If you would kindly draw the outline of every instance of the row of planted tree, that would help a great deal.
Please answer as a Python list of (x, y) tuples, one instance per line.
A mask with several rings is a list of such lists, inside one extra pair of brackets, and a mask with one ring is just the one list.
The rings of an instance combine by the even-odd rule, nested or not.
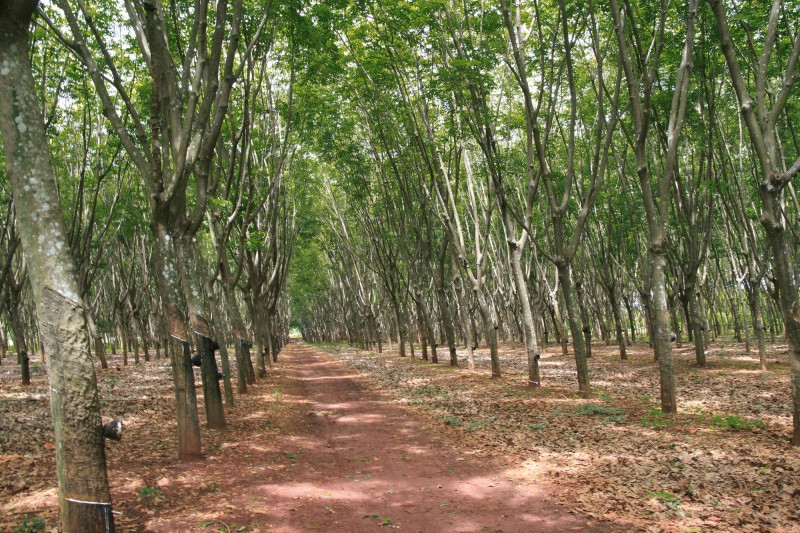
[(697, 365), (704, 366), (713, 338), (727, 331), (758, 350), (762, 369), (766, 371), (765, 337), (782, 333), (789, 346), (794, 396), (794, 444), (800, 444), (800, 248), (797, 195), (793, 184), (800, 169), (798, 70), (800, 35), (794, 21), (800, 10), (796, 2), (661, 2), (498, 2), (389, 2), (353, 14), (336, 48), (348, 67), (330, 88), (334, 95), (319, 105), (322, 127), (318, 151), (327, 165), (320, 233), (314, 246), (298, 249), (296, 264), (318, 265), (305, 293), (293, 292), (293, 316), (309, 341), (346, 340), (381, 349), (384, 340), (396, 341), (401, 356), (412, 339), (421, 344), (423, 359), (448, 349), (451, 364), (457, 364), (457, 343), (465, 346), (470, 365), (477, 336), (484, 338), (490, 350), (492, 376), (501, 375), (497, 337), (520, 340), (526, 345), (530, 384), (539, 385), (538, 355), (549, 340), (573, 345), (579, 391), (586, 397), (591, 393), (589, 362), (593, 334), (616, 341), (622, 358), (637, 329), (646, 330), (659, 369), (662, 412), (672, 414), (677, 408), (672, 342), (694, 341)]
[[(226, 424), (221, 381), (227, 406), (234, 401), (233, 383), (241, 394), (274, 362), (288, 335), (289, 306), (285, 289), (290, 258), (298, 235), (297, 215), (308, 201), (308, 189), (296, 177), (305, 172), (295, 130), (302, 127), (293, 106), (294, 83), (309, 76), (300, 56), (308, 51), (293, 37), (301, 23), (296, 6), (199, 1), (191, 5), (130, 1), (93, 6), (70, 1), (40, 7), (35, 0), (0, 1), (0, 128), (6, 157), (0, 169), (1, 227), (0, 247), (0, 356), (12, 348), (21, 367), (23, 384), (30, 381), (30, 353), (37, 348), (46, 363), (55, 436), (61, 528), (72, 533), (114, 530), (94, 362), (106, 369), (106, 349), (122, 349), (124, 366), (130, 349), (134, 358), (170, 357), (176, 404), (178, 455), (182, 460), (201, 457), (200, 427), (193, 365), (200, 366), (207, 427), (223, 430)], [(215, 352), (218, 348), (222, 367), (219, 372)]]
[(540, 343), (572, 342), (580, 393), (591, 394), (589, 362), (592, 334), (615, 338), (624, 357), (626, 341), (647, 332), (659, 366), (662, 410), (669, 415), (677, 410), (671, 335), (691, 334), (701, 365), (711, 338), (731, 328), (757, 345), (764, 365), (764, 333), (783, 334), (789, 346), (794, 394), (794, 443), (800, 443), (800, 336), (798, 204), (793, 183), (800, 169), (798, 74), (800, 6), (798, 2), (633, 0), (532, 2), (423, 0), (284, 2), (163, 2), (124, 0), (89, 6), (80, 0), (38, 6), (36, 0), (0, 0), (0, 122), (4, 151), (0, 286), (1, 331), (19, 353), (40, 345), (46, 355), (57, 452), (63, 530), (104, 532), (112, 519), (91, 347), (100, 359), (108, 340), (166, 350), (172, 358), (180, 457), (200, 454), (191, 360), (193, 344), (201, 363), (209, 425), (225, 425), (213, 353), (219, 343), (226, 390), (231, 391), (227, 346), (235, 346), (237, 386), (246, 388), (250, 342), (259, 354), (274, 354), (292, 319), (310, 340), (347, 339), (369, 345), (395, 338), (402, 354), (412, 335), (430, 349), (447, 346), (450, 360), (457, 363), (457, 341), (470, 351), (479, 335), (490, 347), (493, 376), (501, 373), (497, 336), (525, 340), (531, 385), (538, 385)]

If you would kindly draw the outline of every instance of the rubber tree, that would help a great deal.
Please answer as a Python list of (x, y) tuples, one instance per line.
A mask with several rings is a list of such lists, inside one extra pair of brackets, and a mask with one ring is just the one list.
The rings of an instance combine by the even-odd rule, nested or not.
[[(657, 76), (660, 58), (663, 47), (668, 4), (662, 1), (657, 19), (654, 23), (653, 44), (645, 55), (640, 33), (632, 30), (634, 21), (623, 19), (618, 0), (610, 0), (612, 20), (618, 46), (619, 58), (627, 84), (633, 132), (633, 144), (636, 168), (647, 218), (648, 252), (648, 294), (652, 295), (648, 307), (654, 333), (651, 337), (659, 367), (661, 408), (664, 414), (671, 415), (677, 411), (674, 369), (670, 336), (670, 317), (667, 299), (665, 267), (666, 263), (667, 225), (674, 174), (677, 164), (679, 138), (684, 121), (692, 63), (693, 42), (698, 0), (689, 0), (685, 16), (686, 34), (683, 55), (677, 72), (667, 128), (667, 142), (664, 166), (656, 182), (658, 195), (654, 195), (652, 163), (653, 157), (648, 141), (651, 125), (651, 99)], [(628, 0), (623, 0), (626, 14), (634, 12)]]
[[(146, 121), (118, 64), (122, 55), (116, 55), (86, 5), (78, 1), (76, 11), (69, 0), (60, 0), (59, 5), (68, 23), (71, 40), (49, 21), (49, 25), (67, 46), (74, 50), (87, 69), (101, 103), (103, 112), (142, 179), (148, 192), (156, 252), (156, 279), (170, 336), (182, 342), (182, 351), (174, 354), (173, 367), (178, 424), (179, 457), (187, 459), (201, 455), (199, 426), (189, 345), (191, 334), (202, 356), (202, 379), (209, 428), (224, 428), (225, 422), (205, 301), (203, 277), (195, 272), (194, 238), (204, 218), (209, 194), (211, 165), (227, 110), (232, 87), (243, 68), (242, 64), (235, 67), (235, 58), (238, 53), (243, 9), (241, 0), (235, 1), (230, 12), (228, 2), (220, 1), (212, 11), (208, 0), (200, 1), (191, 13), (175, 11), (176, 7), (147, 1), (141, 3), (129, 0), (125, 4), (130, 29), (140, 56), (147, 69), (144, 75), (152, 87)], [(271, 4), (267, 5), (244, 55), (251, 53), (268, 18)], [(190, 182), (195, 197), (190, 200)]]
[[(758, 189), (761, 202), (761, 223), (765, 231), (769, 248), (771, 252), (779, 305), (789, 346), (793, 400), (793, 445), (800, 445), (800, 300), (798, 296), (798, 282), (794, 269), (782, 204), (783, 193), (787, 186), (800, 172), (800, 157), (787, 168), (784, 163), (777, 129), (778, 121), (785, 109), (800, 73), (797, 68), (800, 57), (800, 32), (795, 27), (788, 36), (781, 35), (783, 25), (780, 21), (782, 1), (773, 0), (760, 54), (758, 54), (755, 87), (749, 88), (744, 77), (728, 23), (726, 8), (720, 0), (709, 0), (716, 22), (721, 48), (727, 64), (730, 77), (760, 170)], [(778, 84), (769, 73), (772, 61), (785, 61), (779, 68), (783, 71)], [(775, 53), (779, 38), (788, 37), (792, 45), (780, 54)]]
[(3, 137), (7, 168), (13, 192), (21, 242), (34, 292), (41, 339), (46, 345), (51, 411), (54, 429), (61, 529), (64, 533), (114, 531), (114, 523), (106, 467), (105, 448), (96, 379), (88, 343), (86, 310), (78, 295), (78, 288), (68, 246), (67, 232), (62, 219), (55, 179), (30, 61), (29, 24), (38, 2), (29, 0), (1, 0), (0, 5), (0, 131)]
[[(538, 7), (534, 6), (535, 25), (539, 30), (535, 54), (541, 78), (554, 80), (560, 77), (555, 74), (553, 63), (562, 61), (566, 67), (566, 78), (569, 97), (569, 113), (565, 151), (567, 158), (565, 166), (563, 190), (560, 199), (557, 192), (556, 175), (552, 172), (548, 145), (549, 127), (552, 123), (553, 103), (548, 103), (549, 110), (543, 121), (540, 117), (544, 93), (554, 94), (553, 82), (547, 82), (535, 99), (529, 85), (530, 74), (527, 62), (520, 7), (512, 12), (505, 0), (502, 4), (503, 17), (513, 53), (513, 74), (522, 94), (526, 120), (526, 157), (529, 176), (528, 189), (532, 191), (539, 180), (544, 183), (550, 213), (554, 253), (549, 258), (556, 266), (560, 288), (564, 299), (575, 352), (579, 389), (584, 397), (590, 393), (590, 384), (587, 359), (590, 346), (586, 343), (590, 338), (588, 326), (579, 322), (586, 313), (581, 292), (576, 290), (572, 274), (572, 262), (581, 244), (583, 229), (605, 178), (609, 152), (618, 115), (617, 98), (619, 87), (613, 93), (608, 119), (605, 110), (607, 91), (603, 62), (604, 54), (602, 50), (592, 7), (588, 9), (590, 24), (590, 41), (595, 63), (597, 117), (592, 150), (592, 168), (570, 238), (567, 225), (569, 198), (577, 188), (575, 166), (577, 114), (578, 109), (577, 88), (572, 51), (576, 44), (573, 23), (563, 2), (559, 3), (558, 20), (560, 31), (553, 32), (549, 41), (542, 32), (543, 16)], [(506, 210), (502, 187), (497, 186), (501, 213)], [(525, 223), (529, 224), (532, 198), (528, 199)], [(563, 48), (563, 58), (553, 57), (555, 48)], [(504, 220), (508, 221), (510, 217), (504, 214)], [(547, 124), (543, 129), (540, 122)]]

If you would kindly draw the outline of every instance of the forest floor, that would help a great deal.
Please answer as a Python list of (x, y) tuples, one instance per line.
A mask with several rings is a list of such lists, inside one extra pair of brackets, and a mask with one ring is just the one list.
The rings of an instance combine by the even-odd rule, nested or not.
[[(106, 444), (118, 531), (379, 531), (383, 528), (411, 531), (767, 531), (800, 531), (800, 450), (789, 445), (791, 403), (786, 346), (769, 346), (770, 372), (761, 375), (755, 354), (744, 354), (741, 345), (714, 343), (706, 369), (693, 367), (691, 347), (675, 350), (680, 413), (670, 420), (659, 415), (657, 372), (648, 346), (633, 346), (628, 361), (620, 361), (614, 347), (595, 345), (590, 365), (595, 395), (583, 401), (575, 393), (574, 360), (552, 347), (542, 357), (543, 388), (527, 389), (522, 347), (507, 344), (501, 348), (502, 379), (489, 379), (487, 351), (477, 350), (475, 371), (438, 364), (339, 346), (289, 345), (269, 374), (227, 410), (227, 432), (202, 430), (204, 460), (181, 464), (175, 460), (174, 405), (169, 364), (164, 358), (123, 367), (119, 356), (109, 356), (110, 371), (97, 371), (103, 414), (125, 421), (123, 441)], [(33, 364), (34, 384), (20, 387), (18, 367), (9, 358), (0, 365), (0, 531), (12, 531), (25, 521), (46, 531), (58, 531), (54, 459), (44, 364)]]

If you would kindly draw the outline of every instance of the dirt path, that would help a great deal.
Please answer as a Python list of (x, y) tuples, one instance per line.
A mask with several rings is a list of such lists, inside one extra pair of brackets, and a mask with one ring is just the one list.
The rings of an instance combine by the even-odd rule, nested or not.
[[(554, 503), (554, 492), (547, 487), (521, 483), (490, 460), (460, 453), (448, 428), (384, 398), (345, 366), (324, 353), (302, 344), (291, 344), (282, 351), (279, 363), (245, 395), (238, 396), (235, 408), (227, 410), (229, 426), (225, 432), (203, 430), (204, 459), (193, 463), (178, 463), (171, 456), (172, 424), (153, 424), (160, 416), (138, 421), (131, 416), (129, 437), (109, 448), (112, 490), (119, 532), (176, 532), (199, 531), (248, 532), (377, 532), (395, 529), (414, 533), (491, 532), (606, 531), (608, 525), (579, 519)], [(55, 493), (50, 489), (39, 505), (55, 509)], [(162, 401), (170, 406), (167, 394)]]
[(401, 408), (365, 389), (360, 380), (342, 365), (308, 346), (293, 344), (283, 351), (280, 364), (287, 369), (286, 380), (297, 380), (311, 405), (305, 416), (311, 421), (306, 430), (291, 438), (296, 448), (285, 454), (295, 465), (287, 478), (264, 483), (253, 480), (249, 496), (269, 503), (271, 531), (380, 531), (380, 527), (418, 532), (512, 532), (598, 530), (597, 524), (579, 520), (554, 504), (545, 489), (529, 485), (516, 485), (486, 462), (460, 456), (452, 446), (442, 443), (437, 428), (430, 428)]

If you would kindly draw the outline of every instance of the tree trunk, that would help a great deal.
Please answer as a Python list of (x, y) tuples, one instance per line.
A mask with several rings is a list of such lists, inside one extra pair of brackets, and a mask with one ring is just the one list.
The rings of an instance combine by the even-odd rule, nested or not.
[(515, 245), (511, 252), (511, 263), (514, 281), (518, 297), (522, 312), (522, 326), (526, 350), (529, 386), (533, 387), (537, 387), (541, 385), (541, 379), (539, 367), (539, 363), (540, 355), (538, 351), (538, 346), (536, 332), (534, 325), (527, 283), (522, 269), (521, 258), (522, 248)]
[(201, 442), (196, 392), (194, 384), (194, 376), (191, 358), (191, 350), (188, 341), (180, 341), (180, 349), (173, 350), (172, 368), (174, 389), (176, 400), (176, 414), (179, 440), (178, 444), (179, 460), (186, 461), (201, 457)]
[(237, 370), (237, 392), (241, 394), (247, 393), (248, 379), (249, 375), (246, 361), (249, 356), (249, 350), (250, 344), (248, 340), (237, 336), (235, 339), (236, 358)]
[(139, 343), (139, 339), (138, 335), (134, 332), (133, 338), (134, 356), (134, 361), (137, 366), (140, 363), (139, 359), (140, 354), (139, 349), (140, 345)]
[(104, 342), (102, 336), (99, 335), (94, 337), (95, 351), (96, 356), (100, 359), (102, 369), (108, 369), (108, 365), (105, 351), (105, 347)]
[(777, 221), (781, 218), (774, 205), (767, 203), (764, 210), (773, 210), (764, 221), (768, 243), (772, 251), (781, 313), (783, 318), (786, 338), (789, 346), (789, 356), (791, 367), (791, 380), (793, 396), (793, 428), (792, 445), (800, 445), (800, 304), (798, 300), (797, 287), (791, 262), (791, 255), (786, 242), (785, 230), (781, 222), (769, 223), (769, 220)]
[(753, 327), (758, 347), (760, 364), (762, 372), (767, 372), (766, 354), (766, 350), (764, 334), (765, 330), (761, 302), (756, 283), (760, 283), (760, 280), (751, 280), (749, 282), (749, 287), (747, 292), (753, 320)]
[(479, 304), (479, 310), (486, 337), (487, 344), (490, 351), (490, 357), (492, 378), (500, 378), (501, 374), (497, 344), (497, 329), (491, 318), (491, 312), (487, 302), (480, 294), (476, 294)]
[(661, 404), (663, 413), (667, 415), (674, 414), (677, 408), (673, 358), (669, 326), (669, 311), (667, 301), (666, 281), (664, 272), (666, 261), (663, 252), (654, 251), (651, 244), (650, 259), (651, 270), (652, 316), (652, 338), (655, 354), (659, 367)]
[(122, 347), (121, 346), (122, 352), (123, 366), (127, 366), (128, 354), (128, 341), (126, 332), (124, 327), (120, 325), (118, 328), (120, 335)]
[(591, 334), (591, 327), (585, 301), (585, 296), (582, 283), (575, 283), (575, 298), (577, 302), (581, 320), (581, 331), (583, 336), (585, 355), (587, 358), (591, 358), (591, 343), (592, 339)]
[(625, 306), (629, 324), (630, 330), (630, 339), (632, 343), (636, 343), (636, 338), (635, 321), (632, 308), (628, 298), (625, 296), (623, 296), (623, 302)]
[(31, 68), (28, 27), (37, 2), (28, 0), (12, 0), (0, 2), (0, 131), (4, 140), (6, 166), (15, 200), (17, 223), (33, 289), (41, 340), (47, 343), (47, 361), (51, 410), (54, 432), (61, 530), (66, 533), (90, 533), (115, 531), (106, 468), (105, 449), (95, 373), (89, 350), (85, 309), (80, 301), (61, 211), (38, 98)]
[(466, 291), (463, 286), (462, 280), (458, 277), (456, 285), (459, 294), (461, 313), (461, 324), (464, 332), (465, 340), (465, 347), (467, 351), (467, 367), (470, 371), (475, 370), (474, 353), (473, 343), (472, 341), (474, 334), (471, 317), (469, 315), (469, 305)]
[(266, 374), (264, 359), (264, 344), (263, 337), (258, 333), (256, 343), (256, 374), (259, 379), (264, 378)]
[(623, 329), (620, 315), (619, 302), (616, 296), (616, 292), (613, 288), (608, 295), (611, 301), (612, 314), (615, 327), (617, 343), (619, 347), (620, 357), (621, 360), (626, 360), (628, 359), (626, 347), (626, 342), (623, 336)]
[(405, 340), (405, 329), (403, 325), (399, 308), (399, 304), (393, 296), (392, 298), (392, 304), (393, 316), (398, 337), (399, 349), (399, 357), (406, 357)]
[(210, 429), (225, 429), (226, 425), (224, 410), (221, 399), (221, 392), (218, 377), (218, 368), (216, 362), (215, 352), (212, 339), (208, 336), (196, 332), (195, 341), (198, 352), (201, 356), (201, 368), (204, 402), (206, 412), (207, 426)]
[(10, 324), (12, 333), (14, 340), (14, 344), (21, 373), (21, 383), (26, 386), (30, 384), (30, 370), (28, 348), (25, 338), (24, 329), (20, 320), (19, 314), (13, 309), (10, 313)]
[(201, 444), (199, 418), (189, 342), (189, 324), (184, 310), (180, 306), (185, 302), (180, 283), (176, 246), (168, 232), (166, 222), (161, 218), (167, 215), (157, 212), (154, 226), (157, 285), (163, 304), (163, 313), (166, 318), (170, 336), (181, 343), (181, 349), (173, 350), (172, 364), (178, 434), (178, 452), (180, 460), (191, 460), (201, 456)]
[(202, 279), (201, 262), (198, 258), (192, 236), (186, 235), (179, 239), (175, 239), (178, 268), (185, 302), (186, 302), (190, 327), (194, 335), (194, 340), (197, 352), (201, 357), (201, 377), (204, 403), (206, 411), (207, 427), (211, 429), (224, 429), (226, 425), (222, 396), (217, 376), (218, 371), (212, 337), (212, 329), (207, 319), (208, 313), (205, 303), (204, 286), (200, 281)]
[(577, 370), (577, 374), (580, 396), (587, 399), (591, 394), (591, 390), (588, 366), (581, 325), (579, 321), (579, 312), (573, 294), (573, 289), (570, 269), (568, 265), (560, 264), (556, 264), (559, 283), (565, 303), (568, 321), (573, 342)]
[(687, 290), (689, 294), (689, 307), (695, 347), (696, 363), (697, 367), (706, 367), (706, 362), (704, 335), (704, 331), (705, 325), (698, 300), (701, 296), (694, 286), (689, 286)]

